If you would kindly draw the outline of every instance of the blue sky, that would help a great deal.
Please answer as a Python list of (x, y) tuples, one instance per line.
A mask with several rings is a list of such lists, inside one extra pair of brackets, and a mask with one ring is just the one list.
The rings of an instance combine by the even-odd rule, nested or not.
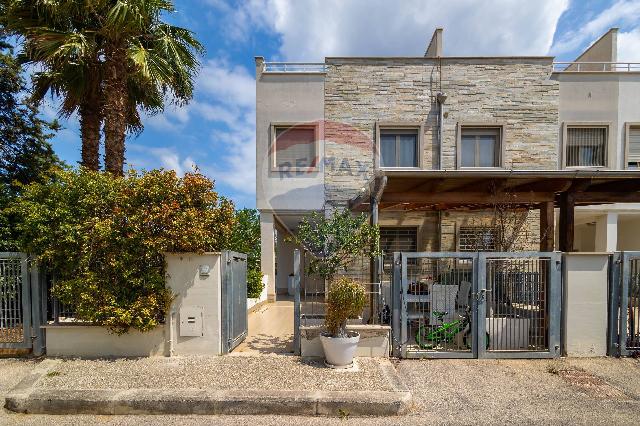
[[(444, 49), (446, 55), (554, 55), (560, 60), (571, 60), (611, 27), (620, 27), (618, 60), (640, 62), (640, 0), (607, 1), (595, 0), (449, 0), (405, 0), (401, 2), (376, 0), (176, 0), (178, 12), (168, 17), (171, 22), (193, 30), (206, 47), (193, 101), (187, 107), (177, 108), (169, 105), (163, 114), (145, 118), (145, 130), (142, 135), (127, 139), (127, 163), (136, 168), (172, 168), (182, 173), (197, 165), (200, 170), (215, 180), (218, 190), (241, 207), (255, 207), (255, 56), (264, 56), (267, 60), (304, 61), (323, 61), (324, 56), (421, 56), (436, 25), (444, 27)], [(58, 155), (70, 164), (77, 164), (80, 157), (80, 140), (76, 118), (63, 122), (65, 129), (54, 138), (53, 145)], [(50, 118), (55, 117), (56, 106), (53, 100), (45, 108), (44, 115)]]

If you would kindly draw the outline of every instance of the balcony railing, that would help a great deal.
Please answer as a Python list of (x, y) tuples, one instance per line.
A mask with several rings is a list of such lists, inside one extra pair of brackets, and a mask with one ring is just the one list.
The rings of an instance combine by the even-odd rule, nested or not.
[(561, 62), (553, 62), (553, 72), (640, 72), (640, 62)]
[(326, 72), (326, 65), (323, 63), (302, 63), (280, 62), (264, 62), (263, 72), (282, 73), (322, 73)]

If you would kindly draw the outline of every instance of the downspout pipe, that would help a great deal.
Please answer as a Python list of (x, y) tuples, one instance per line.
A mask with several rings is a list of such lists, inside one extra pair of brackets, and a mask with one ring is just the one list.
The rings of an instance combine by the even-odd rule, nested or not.
[(438, 165), (438, 169), (443, 170), (443, 135), (444, 105), (445, 101), (446, 103), (447, 95), (441, 91), (436, 94), (436, 98), (438, 106), (438, 146), (439, 154)]

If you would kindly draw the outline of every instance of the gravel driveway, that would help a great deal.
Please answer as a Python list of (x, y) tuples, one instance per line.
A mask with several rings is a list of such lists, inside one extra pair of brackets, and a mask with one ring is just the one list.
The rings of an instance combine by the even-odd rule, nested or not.
[[(206, 424), (253, 425), (280, 425), (284, 424), (307, 425), (347, 424), (362, 425), (392, 424), (407, 425), (430, 424), (597, 424), (640, 425), (640, 361), (632, 359), (598, 358), (594, 359), (534, 360), (445, 360), (416, 361), (410, 360), (395, 362), (399, 374), (413, 392), (416, 410), (410, 415), (396, 418), (325, 418), (269, 416), (121, 416), (48, 416), (18, 415), (4, 411), (0, 416), (0, 424), (58, 425), (98, 424), (102, 425), (171, 424), (202, 425)], [(0, 360), (0, 392), (5, 393), (33, 366), (35, 361), (13, 360)], [(248, 365), (266, 357), (245, 357), (244, 362)], [(50, 386), (65, 376), (51, 376)], [(276, 360), (287, 358), (274, 356)]]

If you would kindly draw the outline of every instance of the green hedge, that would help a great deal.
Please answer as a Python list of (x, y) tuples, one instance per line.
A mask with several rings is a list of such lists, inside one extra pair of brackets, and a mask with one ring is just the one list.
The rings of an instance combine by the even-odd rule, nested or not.
[(165, 286), (164, 252), (198, 252), (219, 250), (228, 246), (235, 220), (233, 203), (219, 197), (212, 181), (197, 173), (187, 174), (181, 179), (172, 171), (157, 170), (144, 173), (131, 172), (122, 179), (96, 171), (59, 171), (49, 182), (28, 185), (12, 209), (20, 217), (21, 249), (37, 256), (51, 268), (56, 277), (53, 293), (62, 303), (74, 305), (78, 319), (106, 326), (116, 333), (125, 333), (131, 328), (143, 331), (151, 330), (163, 319), (173, 296)]

